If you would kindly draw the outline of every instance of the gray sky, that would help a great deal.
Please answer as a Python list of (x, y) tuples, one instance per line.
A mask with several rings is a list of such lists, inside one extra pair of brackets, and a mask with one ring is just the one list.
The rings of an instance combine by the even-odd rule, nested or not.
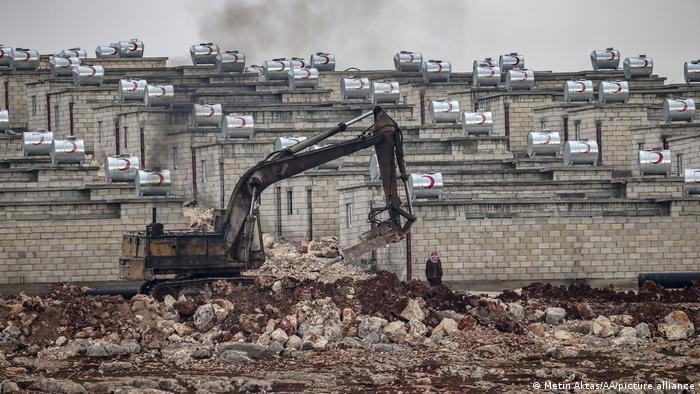
[(3, 21), (0, 25), (0, 43), (39, 49), (41, 53), (53, 53), (68, 47), (80, 46), (92, 53), (97, 45), (137, 37), (145, 42), (147, 56), (168, 56), (173, 64), (189, 63), (188, 47), (195, 42), (212, 41), (227, 49), (240, 49), (248, 55), (248, 64), (259, 64), (266, 58), (289, 56), (307, 57), (312, 52), (323, 50), (336, 53), (339, 68), (393, 68), (392, 57), (400, 49), (420, 51), (427, 57), (450, 60), (455, 71), (470, 71), (473, 59), (515, 51), (525, 54), (527, 68), (538, 70), (575, 71), (591, 68), (589, 57), (591, 50), (614, 46), (620, 50), (623, 57), (645, 53), (654, 59), (654, 72), (667, 77), (669, 82), (682, 82), (683, 61), (700, 58), (700, 45), (697, 41), (697, 17), (700, 13), (700, 0), (653, 1), (649, 0), (523, 0), (474, 1), (364, 0), (242, 0), (235, 1), (137, 0), (104, 1), (86, 0), (2, 0)]

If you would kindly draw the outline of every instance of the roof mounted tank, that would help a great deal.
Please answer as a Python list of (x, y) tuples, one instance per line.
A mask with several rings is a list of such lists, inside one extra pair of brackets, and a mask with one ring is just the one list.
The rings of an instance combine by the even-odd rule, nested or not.
[(554, 132), (548, 129), (545, 129), (540, 131), (533, 131), (528, 133), (527, 146), (527, 151), (528, 157), (533, 158), (537, 156), (559, 156), (561, 149), (561, 141), (559, 132)]
[(97, 46), (95, 52), (96, 58), (120, 58), (120, 51), (118, 43), (110, 43), (112, 44)]
[(700, 82), (700, 60), (696, 60), (688, 61), (684, 63), (684, 75), (686, 83)]
[(631, 57), (625, 58), (623, 64), (625, 79), (631, 79), (635, 77), (647, 77), (651, 75), (653, 71), (653, 59), (645, 55), (641, 54), (636, 57)]
[(236, 138), (252, 138), (254, 134), (254, 117), (250, 114), (238, 114), (232, 113), (223, 117), (222, 124), (222, 135), (225, 139)]
[(144, 96), (144, 104), (149, 107), (162, 106), (171, 106), (174, 102), (174, 85), (161, 85), (147, 84)]
[(685, 98), (681, 99), (664, 99), (662, 110), (663, 118), (664, 122), (679, 121), (685, 121), (690, 122), (694, 120), (696, 107), (694, 99), (690, 98)]
[(143, 79), (132, 79), (129, 78), (125, 79), (120, 79), (118, 83), (118, 98), (120, 102), (130, 101), (132, 100), (136, 101), (140, 101), (144, 100), (147, 83), (147, 81)]
[(591, 63), (594, 70), (604, 70), (602, 69), (614, 70), (619, 67), (620, 57), (620, 51), (611, 47), (603, 50), (593, 50), (590, 55), (591, 59)]
[(81, 48), (77, 47), (78, 48), (72, 48), (61, 50), (57, 56), (65, 58), (78, 58), (82, 60), (83, 59), (87, 58), (87, 52)]
[(309, 67), (318, 69), (320, 71), (335, 71), (336, 64), (336, 60), (335, 55), (330, 53), (324, 52), (317, 52), (317, 53), (310, 55)]
[(23, 70), (34, 70), (38, 69), (39, 65), (39, 54), (37, 50), (28, 49), (24, 48), (16, 48), (12, 50), (10, 60), (10, 67), (12, 71)]
[(116, 156), (108, 156), (105, 161), (104, 168), (104, 172), (106, 176), (107, 183), (118, 182), (134, 182), (136, 178), (138, 171), (140, 168), (140, 161), (137, 155), (123, 154)]
[(395, 81), (373, 81), (371, 85), (371, 92), (370, 96), (373, 104), (376, 105), (382, 103), (389, 103), (398, 104), (400, 95), (400, 87), (399, 82)]
[(262, 66), (264, 78), (266, 81), (279, 80), (288, 80), (288, 71), (292, 68), (291, 61), (284, 58), (274, 58), (276, 59), (267, 60), (263, 62)]
[(446, 100), (434, 100), (430, 101), (428, 112), (429, 114), (429, 120), (431, 124), (442, 123), (457, 123), (459, 120), (460, 112), (459, 101), (455, 100)]
[(563, 157), (564, 165), (568, 167), (576, 165), (590, 165), (597, 166), (599, 151), (598, 145), (596, 141), (583, 140), (575, 141), (570, 140), (565, 143)]
[(570, 81), (566, 81), (564, 84), (564, 99), (566, 103), (575, 102), (591, 102), (594, 100), (595, 90), (594, 92), (593, 82), (590, 80), (574, 80)]
[(195, 44), (190, 47), (190, 53), (192, 61), (194, 66), (201, 65), (211, 64), (212, 65), (216, 64), (216, 59), (220, 52), (219, 46), (210, 42), (206, 43)]
[(137, 176), (135, 180), (135, 187), (136, 193), (139, 197), (146, 196), (169, 196), (171, 192), (171, 186), (172, 184), (170, 171), (165, 169), (154, 169), (150, 170), (138, 170)]
[(216, 60), (215, 64), (218, 72), (223, 73), (240, 73), (244, 72), (246, 59), (245, 54), (237, 50), (233, 50), (231, 51), (224, 51), (220, 53), (216, 56)]
[(515, 69), (525, 69), (525, 56), (521, 54), (515, 53), (504, 54), (499, 57), (499, 66), (501, 74), (505, 74), (507, 71)]
[(72, 67), (81, 63), (80, 59), (76, 57), (70, 58), (66, 58), (55, 56), (51, 56), (49, 59), (49, 65), (52, 78), (55, 78), (61, 76), (72, 76)]
[(462, 127), (465, 136), (478, 135), (489, 135), (493, 129), (493, 115), (491, 111), (485, 111), (481, 110), (476, 112), (464, 112), (461, 117)]
[(340, 87), (341, 95), (344, 100), (353, 100), (351, 99), (367, 100), (370, 96), (370, 90), (371, 84), (368, 78), (364, 77), (350, 76), (351, 77), (342, 78)]
[(653, 149), (641, 150), (639, 152), (639, 170), (641, 175), (670, 175), (671, 171), (671, 151), (660, 148)]
[(411, 173), (408, 180), (408, 189), (412, 200), (421, 199), (441, 199), (444, 185), (442, 173), (438, 172), (430, 172), (426, 173)]
[(394, 63), (396, 71), (405, 72), (420, 72), (423, 62), (423, 56), (420, 52), (404, 51), (402, 50), (394, 55)]
[(23, 156), (27, 157), (30, 156), (50, 156), (53, 142), (53, 132), (43, 129), (39, 129), (35, 131), (23, 132), (22, 135), (22, 146), (21, 148)]
[(144, 55), (144, 43), (135, 38), (128, 41), (118, 41), (117, 45), (119, 49), (119, 57), (124, 58), (142, 58)]
[(434, 82), (448, 82), (451, 74), (451, 64), (447, 61), (439, 60), (435, 60), (431, 59), (424, 62), (422, 68), (423, 79), (425, 83)]
[(621, 102), (626, 103), (629, 99), (629, 86), (627, 81), (601, 81), (599, 84), (598, 96), (601, 103)]
[(74, 65), (72, 68), (73, 81), (75, 86), (101, 86), (103, 82), (104, 76), (104, 68), (100, 65)]
[(506, 88), (508, 91), (521, 90), (532, 90), (535, 86), (535, 76), (534, 71), (525, 69), (512, 69), (507, 71), (506, 76)]

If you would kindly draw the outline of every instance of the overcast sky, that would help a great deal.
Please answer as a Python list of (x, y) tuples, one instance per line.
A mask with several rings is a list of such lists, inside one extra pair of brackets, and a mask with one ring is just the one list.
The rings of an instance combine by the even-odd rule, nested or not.
[(135, 0), (104, 1), (86, 0), (2, 0), (2, 21), (0, 25), (0, 43), (10, 46), (36, 48), (42, 53), (53, 53), (68, 47), (81, 46), (93, 55), (96, 45), (137, 37), (145, 42), (147, 56), (168, 56), (173, 64), (189, 63), (188, 47), (195, 42), (212, 41), (227, 49), (239, 49), (248, 55), (248, 64), (259, 64), (265, 59), (275, 57), (307, 56), (312, 52), (322, 50), (336, 53), (339, 70), (350, 67), (393, 69), (392, 55), (400, 49), (420, 51), (427, 57), (452, 61), (454, 71), (470, 71), (473, 59), (515, 51), (525, 54), (527, 67), (536, 70), (575, 71), (591, 68), (589, 57), (591, 50), (613, 46), (619, 49), (623, 57), (645, 53), (654, 59), (654, 72), (674, 83), (683, 82), (683, 61), (700, 58), (697, 17), (700, 13), (700, 0), (653, 1), (649, 0), (497, 0), (492, 1), (362, 0), (241, 0), (237, 1)]

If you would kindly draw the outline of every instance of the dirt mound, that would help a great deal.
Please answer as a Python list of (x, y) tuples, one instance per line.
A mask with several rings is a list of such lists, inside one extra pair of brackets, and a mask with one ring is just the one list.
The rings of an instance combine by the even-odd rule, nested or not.
[(558, 286), (547, 283), (536, 282), (522, 288), (522, 298), (527, 299), (572, 300), (587, 300), (604, 301), (627, 302), (648, 302), (655, 301), (665, 303), (700, 302), (700, 287), (696, 287), (679, 289), (666, 289), (659, 285), (651, 284), (642, 287), (638, 292), (632, 291), (616, 291), (613, 287), (603, 288), (593, 288), (589, 285), (578, 281), (567, 286)]

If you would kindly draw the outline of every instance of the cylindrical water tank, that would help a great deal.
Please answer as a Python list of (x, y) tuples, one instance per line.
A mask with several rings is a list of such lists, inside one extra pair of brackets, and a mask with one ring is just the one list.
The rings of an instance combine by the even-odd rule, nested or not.
[[(319, 169), (331, 169), (338, 170), (343, 166), (344, 157), (341, 157), (322, 164), (317, 167)], [(330, 146), (329, 144), (316, 144), (310, 147), (310, 151), (318, 150)]]
[(57, 56), (65, 58), (76, 58), (83, 59), (87, 58), (87, 52), (84, 50), (80, 48), (69, 48), (71, 49), (67, 49), (61, 50)]
[(616, 69), (619, 67), (620, 57), (620, 51), (613, 48), (607, 48), (603, 50), (595, 50), (591, 52), (591, 62), (593, 70), (612, 69)]
[(459, 121), (460, 113), (459, 101), (455, 100), (435, 100), (430, 102), (429, 107), (429, 119), (431, 124), (440, 123), (456, 123)]
[(264, 81), (265, 79), (264, 70), (262, 66), (256, 65), (252, 65), (247, 67), (245, 72), (250, 73), (257, 75), (257, 79), (260, 81)]
[(51, 154), (53, 139), (53, 132), (42, 129), (28, 132), (23, 132), (22, 137), (22, 145), (21, 149), (24, 156), (50, 156)]
[(684, 183), (685, 189), (688, 194), (700, 194), (700, 168), (693, 169), (685, 168), (684, 171)]
[(132, 39), (128, 41), (118, 41), (117, 45), (119, 49), (119, 56), (123, 58), (142, 58), (144, 55), (144, 43), (137, 39)]
[(21, 48), (16, 48), (11, 51), (10, 60), (10, 67), (12, 71), (21, 70), (36, 70), (39, 66), (39, 55), (38, 51), (29, 49)]
[(686, 83), (700, 82), (700, 60), (691, 60), (693, 61), (688, 61), (684, 63), (684, 75)]
[(248, 114), (232, 114), (234, 113), (224, 116), (222, 123), (222, 136), (227, 139), (232, 138), (251, 138), (254, 133), (254, 119), (252, 115)]
[(289, 61), (292, 69), (299, 68), (304, 68), (308, 67), (308, 65), (307, 61), (303, 58), (296, 57), (292, 57)]
[(563, 152), (564, 165), (568, 167), (581, 164), (584, 165), (590, 165), (597, 166), (599, 151), (597, 141), (581, 140), (582, 141), (567, 141), (564, 146), (564, 154)]
[(371, 85), (371, 95), (370, 93), (371, 100), (374, 105), (381, 103), (391, 103), (398, 104), (400, 95), (400, 89), (399, 82), (395, 81), (373, 81)]
[[(372, 153), (369, 163), (369, 181), (380, 181), (381, 177), (378, 160), (376, 153)], [(398, 163), (395, 161), (395, 173), (397, 178), (401, 177), (400, 176), (400, 171), (398, 167)]]
[(637, 57), (631, 57), (625, 58), (623, 64), (625, 79), (630, 79), (634, 77), (646, 77), (651, 75), (653, 70), (653, 59), (644, 55), (640, 55)]
[(476, 135), (489, 135), (493, 129), (493, 116), (491, 111), (479, 111), (477, 112), (464, 112), (461, 117), (462, 123), (462, 129), (465, 135), (465, 136)]
[(245, 69), (245, 63), (246, 61), (245, 54), (236, 50), (231, 51), (224, 51), (219, 53), (216, 57), (216, 67), (218, 72), (225, 73), (231, 72), (242, 73)]
[(593, 101), (595, 93), (592, 80), (573, 80), (571, 81), (566, 81), (564, 85), (564, 99), (567, 103), (572, 102)]
[(444, 186), (442, 174), (438, 171), (433, 173), (411, 173), (408, 180), (408, 188), (412, 200), (421, 199), (440, 199), (442, 196), (442, 191)]
[(486, 66), (477, 66), (473, 68), (473, 86), (479, 87), (484, 86), (498, 86), (501, 79), (501, 76), (498, 67)]
[(84, 140), (71, 136), (64, 139), (54, 139), (51, 146), (50, 154), (52, 165), (65, 164), (81, 164), (85, 159), (85, 147)]
[(171, 189), (171, 184), (172, 184), (170, 172), (169, 170), (138, 170), (135, 182), (136, 195), (141, 196), (169, 196)]
[(0, 44), (0, 66), (5, 67), (9, 67), (10, 65), (11, 60), (12, 56), (12, 48), (8, 47), (6, 47)]
[(670, 175), (671, 171), (671, 152), (668, 150), (655, 149), (657, 150), (639, 150), (639, 170), (641, 175)]
[(128, 101), (133, 100), (137, 100), (141, 101), (144, 100), (147, 85), (147, 81), (142, 79), (120, 79), (118, 85), (118, 98), (120, 102)]
[(500, 64), (496, 60), (489, 57), (487, 57), (488, 58), (474, 60), (473, 65), (473, 67), (493, 67), (498, 68)]
[(422, 69), (423, 79), (425, 83), (432, 82), (448, 82), (450, 77), (451, 71), (451, 65), (448, 61), (438, 60), (434, 60), (430, 59), (423, 63)]
[(601, 81), (599, 85), (598, 95), (600, 103), (621, 102), (627, 102), (629, 98), (629, 86), (627, 81)]
[(674, 121), (693, 121), (695, 114), (695, 101), (691, 98), (684, 99), (665, 99), (663, 103), (662, 113), (663, 115), (663, 120), (667, 122)]
[(317, 87), (319, 78), (319, 71), (314, 68), (294, 68), (288, 71), (288, 80), (290, 89), (305, 88), (309, 88), (313, 89)]
[(310, 61), (309, 67), (318, 69), (320, 71), (335, 71), (336, 62), (335, 55), (330, 53), (324, 52), (317, 52), (317, 53), (310, 55)]
[(210, 42), (208, 43), (204, 43), (196, 44), (192, 45), (190, 49), (190, 53), (193, 65), (210, 64), (216, 64), (216, 59), (220, 52), (219, 46)]
[(131, 182), (135, 181), (138, 172), (140, 168), (140, 162), (138, 156), (126, 154), (116, 156), (107, 156), (105, 162), (104, 167), (104, 172), (108, 183), (117, 182)]
[(120, 54), (119, 49), (119, 45), (116, 43), (111, 43), (113, 44), (97, 46), (95, 52), (96, 58), (119, 58)]
[(222, 104), (193, 104), (193, 123), (195, 127), (208, 126), (213, 126), (220, 127), (223, 116)]
[(278, 151), (282, 150), (306, 140), (306, 137), (302, 136), (294, 137), (287, 136), (278, 137), (275, 141), (274, 146), (274, 151)]
[(510, 53), (499, 56), (499, 66), (501, 74), (504, 74), (508, 71), (514, 69), (525, 69), (525, 56), (517, 53)]
[(66, 58), (55, 56), (51, 56), (49, 59), (50, 70), (52, 78), (55, 78), (61, 76), (72, 76), (72, 67), (76, 65), (80, 65), (80, 59), (76, 57), (70, 58)]
[(370, 94), (370, 90), (371, 84), (368, 78), (351, 76), (351, 77), (341, 79), (341, 86), (340, 84), (341, 95), (344, 100), (353, 99), (360, 99), (365, 100), (369, 98)]
[(401, 51), (394, 55), (394, 63), (396, 71), (417, 72), (421, 70), (422, 65), (423, 61), (423, 57), (421, 53), (408, 51)]
[(559, 156), (561, 149), (561, 144), (560, 133), (545, 129), (540, 131), (533, 131), (528, 133), (527, 146), (527, 153), (530, 158), (533, 158), (537, 156)]
[(174, 85), (157, 85), (147, 84), (144, 96), (144, 104), (150, 107), (157, 106), (169, 106), (173, 104), (174, 100)]
[(9, 111), (7, 110), (0, 110), (0, 130), (4, 131), (9, 129)]
[(508, 91), (519, 90), (532, 90), (535, 86), (535, 76), (534, 71), (523, 69), (512, 69), (507, 71), (506, 78), (506, 87)]
[(72, 67), (73, 81), (75, 86), (99, 86), (102, 84), (104, 77), (104, 68), (99, 65), (76, 65)]
[(291, 63), (289, 60), (282, 58), (276, 59), (268, 60), (264, 61), (262, 65), (263, 70), (263, 74), (266, 81), (279, 80), (288, 80), (288, 71), (292, 68)]

